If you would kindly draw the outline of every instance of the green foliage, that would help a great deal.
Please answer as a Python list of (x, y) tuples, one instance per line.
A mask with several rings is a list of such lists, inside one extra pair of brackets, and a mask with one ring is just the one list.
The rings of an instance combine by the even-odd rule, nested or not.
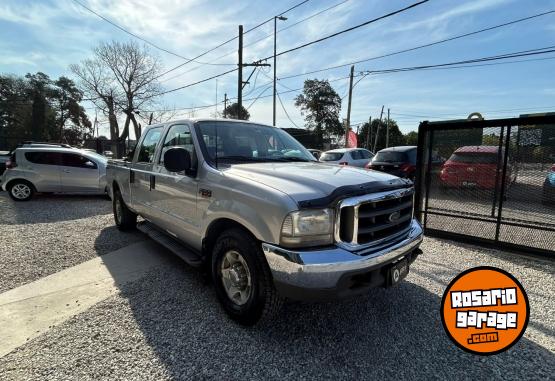
[(34, 74), (27, 74), (24, 78), (15, 76), (0, 76), (0, 145), (5, 149), (13, 148), (16, 144), (23, 140), (60, 141), (76, 145), (92, 134), (92, 126), (83, 108), (79, 103), (82, 99), (82, 94), (71, 80), (65, 77), (61, 77), (54, 81), (50, 79), (48, 75), (40, 72)]
[(418, 132), (414, 131), (410, 131), (409, 133), (405, 134), (405, 144), (408, 145), (416, 146), (418, 143)]
[(342, 136), (344, 132), (339, 116), (341, 109), (341, 99), (337, 93), (327, 80), (321, 80), (313, 79), (311, 80), (305, 80), (302, 94), (298, 95), (295, 99), (295, 105), (301, 109), (301, 114), (305, 116), (306, 125), (310, 129), (315, 131), (318, 137), (318, 147), (322, 147), (324, 133), (330, 136)]
[(226, 107), (224, 111), (226, 118), (232, 119), (249, 120), (250, 116), (249, 112), (247, 110), (244, 106), (241, 106), (241, 111), (239, 116), (239, 114), (238, 103), (232, 103), (232, 104)]
[[(386, 147), (386, 138), (387, 124), (386, 120), (373, 119), (371, 124), (365, 123), (359, 131), (359, 147), (367, 147), (372, 151), (374, 151), (374, 146), (376, 152)], [(390, 118), (389, 125), (389, 146), (396, 146), (407, 145), (405, 137), (399, 129), (396, 121)], [(376, 142), (376, 136), (378, 136), (377, 143)]]

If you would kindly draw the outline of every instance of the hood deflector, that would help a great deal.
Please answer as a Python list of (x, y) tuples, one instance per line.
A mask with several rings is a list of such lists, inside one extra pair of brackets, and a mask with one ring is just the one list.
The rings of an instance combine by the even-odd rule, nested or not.
[(315, 199), (304, 200), (298, 202), (299, 208), (305, 208), (326, 207), (333, 206), (338, 201), (345, 198), (364, 195), (370, 193), (374, 193), (400, 189), (404, 189), (412, 187), (413, 185), (412, 181), (405, 179), (399, 179), (384, 181), (375, 181), (362, 184), (342, 186), (335, 189), (332, 193), (327, 196)]

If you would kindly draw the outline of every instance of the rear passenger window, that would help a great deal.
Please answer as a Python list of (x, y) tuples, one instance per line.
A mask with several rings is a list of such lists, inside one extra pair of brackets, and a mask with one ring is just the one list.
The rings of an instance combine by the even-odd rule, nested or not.
[(351, 151), (351, 153), (350, 153), (353, 160), (358, 160), (363, 159), (361, 152), (358, 150), (354, 150), (356, 151)]
[(62, 165), (64, 166), (84, 168), (95, 169), (97, 168), (97, 164), (93, 161), (86, 157), (76, 154), (62, 153)]
[(148, 163), (152, 163), (154, 160), (156, 146), (161, 137), (162, 127), (156, 127), (158, 128), (153, 128), (147, 131), (146, 135), (142, 142), (138, 155), (137, 162)]
[(362, 150), (360, 151), (362, 155), (363, 160), (364, 159), (370, 159), (371, 157), (371, 156), (370, 152), (365, 150)]
[(58, 152), (33, 151), (25, 152), (25, 156), (26, 160), (30, 162), (35, 164), (50, 165), (60, 165), (61, 160), (61, 156)]
[(191, 133), (190, 127), (186, 125), (173, 125), (169, 130), (165, 138), (160, 157), (159, 162), (162, 163), (164, 162), (164, 155), (167, 150), (171, 148), (177, 147), (181, 147), (186, 149), (190, 154), (192, 158), (194, 149)]

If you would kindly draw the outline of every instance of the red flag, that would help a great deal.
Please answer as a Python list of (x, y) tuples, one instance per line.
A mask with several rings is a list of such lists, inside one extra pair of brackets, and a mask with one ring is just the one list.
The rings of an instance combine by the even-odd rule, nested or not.
[(350, 130), (348, 134), (348, 138), (347, 147), (350, 148), (357, 148), (358, 144), (357, 140), (357, 136), (355, 132), (351, 130)]

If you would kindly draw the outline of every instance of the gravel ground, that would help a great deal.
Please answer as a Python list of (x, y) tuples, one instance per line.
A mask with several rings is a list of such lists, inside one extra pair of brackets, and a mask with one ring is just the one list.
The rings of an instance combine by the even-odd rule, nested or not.
[[(262, 327), (245, 329), (229, 321), (218, 306), (212, 287), (204, 285), (199, 275), (175, 258), (175, 266), (169, 270), (153, 272), (143, 279), (124, 287), (119, 295), (110, 298), (32, 341), (0, 360), (0, 373), (5, 380), (40, 379), (273, 379), (374, 379), (550, 379), (555, 371), (555, 262), (521, 256), (433, 239), (426, 239), (423, 245), (424, 254), (415, 262), (406, 281), (391, 290), (377, 289), (365, 296), (340, 302), (311, 304), (289, 303), (272, 323)], [(507, 352), (489, 358), (467, 354), (450, 342), (442, 329), (439, 311), (441, 294), (450, 280), (464, 269), (485, 264), (508, 270), (520, 280), (528, 293), (531, 305), (531, 319), (525, 336)]]
[(28, 202), (13, 202), (6, 192), (0, 192), (0, 293), (51, 274), (120, 248), (144, 238), (140, 233), (121, 233), (115, 228), (111, 209), (111, 202), (103, 197), (91, 196), (41, 195)]

